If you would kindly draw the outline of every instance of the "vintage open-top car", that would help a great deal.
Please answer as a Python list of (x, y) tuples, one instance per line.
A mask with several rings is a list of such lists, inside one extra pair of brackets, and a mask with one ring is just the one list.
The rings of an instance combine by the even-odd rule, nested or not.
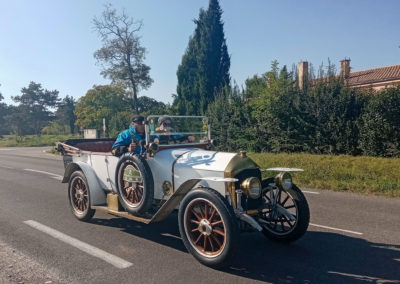
[(154, 223), (164, 220), (173, 210), (178, 209), (179, 230), (184, 244), (190, 253), (201, 263), (214, 268), (220, 268), (228, 264), (238, 246), (238, 235), (240, 231), (259, 231), (272, 240), (284, 242), (290, 242), (298, 239), (306, 232), (309, 222), (309, 208), (303, 193), (292, 181), (290, 172), (303, 170), (290, 168), (269, 168), (267, 172), (275, 171), (278, 175), (262, 180), (262, 169), (244, 153), (229, 153), (212, 150), (214, 143), (211, 139), (210, 126), (206, 117), (196, 116), (169, 116), (172, 125), (167, 131), (160, 129), (158, 123), (160, 116), (149, 116), (145, 121), (145, 141), (138, 143), (139, 153), (125, 153), (118, 157), (110, 153), (114, 140), (108, 139), (79, 139), (69, 140), (58, 144), (58, 149), (63, 155), (65, 170), (63, 182), (68, 184), (68, 196), (73, 214), (80, 220), (89, 221), (97, 210), (145, 223)]

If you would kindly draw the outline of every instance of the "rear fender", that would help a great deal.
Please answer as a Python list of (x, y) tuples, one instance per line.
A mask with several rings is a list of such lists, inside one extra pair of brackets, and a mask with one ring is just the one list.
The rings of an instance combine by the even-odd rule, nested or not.
[(90, 166), (85, 163), (81, 162), (72, 162), (74, 163), (69, 163), (65, 170), (64, 176), (62, 182), (63, 183), (68, 183), (71, 176), (73, 172), (78, 171), (82, 171), (85, 176), (89, 186), (91, 206), (105, 204), (106, 202), (106, 194), (103, 188), (106, 188), (98, 178), (94, 170)]

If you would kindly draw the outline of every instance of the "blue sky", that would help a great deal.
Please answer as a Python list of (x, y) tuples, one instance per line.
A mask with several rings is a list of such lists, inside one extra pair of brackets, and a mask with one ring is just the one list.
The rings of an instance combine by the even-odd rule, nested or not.
[[(269, 71), (270, 64), (274, 59), (289, 66), (303, 60), (309, 61), (316, 66), (327, 62), (327, 57), (338, 66), (340, 60), (346, 57), (351, 57), (352, 71), (356, 71), (390, 65), (400, 64), (400, 1), (373, 1), (369, 0), (349, 1), (338, 0), (332, 1), (317, 0), (313, 1), (219, 0), (224, 13), (223, 18), (229, 53), (231, 54), (231, 77), (241, 86), (247, 78)], [(100, 75), (100, 69), (93, 57), (93, 52), (101, 47), (100, 39), (93, 29), (92, 18), (100, 15), (107, 1), (91, 0), (80, 1), (76, 0), (63, 1), (45, 0), (26, 1), (18, 0), (0, 0), (0, 91), (5, 98), (5, 103), (11, 103), (11, 96), (19, 95), (22, 87), (27, 87), (30, 81), (41, 83), (44, 88), (60, 90), (60, 96), (71, 95), (77, 98), (82, 96), (95, 84), (105, 84), (110, 83)], [(147, 48), (146, 62), (151, 68), (151, 76), (155, 81), (148, 90), (139, 93), (166, 102), (172, 102), (171, 94), (176, 92), (176, 71), (187, 45), (189, 37), (194, 31), (193, 19), (197, 18), (200, 7), (206, 8), (209, 0), (160, 0), (144, 1), (134, 0), (124, 1), (111, 1), (115, 8), (120, 9), (124, 8), (134, 19), (143, 20), (144, 26), (140, 32), (143, 46)]]

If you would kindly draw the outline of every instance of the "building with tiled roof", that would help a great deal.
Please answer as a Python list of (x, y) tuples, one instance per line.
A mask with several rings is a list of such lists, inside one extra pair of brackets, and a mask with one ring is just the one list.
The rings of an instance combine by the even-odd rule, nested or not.
[[(345, 59), (341, 61), (341, 66), (340, 75), (344, 77), (345, 83), (349, 86), (355, 88), (371, 88), (378, 91), (382, 89), (395, 86), (400, 84), (400, 65), (396, 65), (383, 67), (360, 71), (350, 72), (350, 59)], [(308, 62), (300, 62), (298, 65), (298, 77), (299, 87), (302, 88), (308, 74)]]

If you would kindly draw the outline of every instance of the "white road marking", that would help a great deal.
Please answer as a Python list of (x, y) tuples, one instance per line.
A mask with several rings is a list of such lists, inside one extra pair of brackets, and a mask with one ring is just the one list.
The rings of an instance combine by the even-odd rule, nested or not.
[(363, 235), (363, 233), (347, 230), (337, 228), (321, 225), (309, 223), (309, 225), (316, 227), (318, 227), (326, 229), (334, 230), (338, 231), (345, 232), (358, 235)]
[(0, 151), (12, 151), (14, 149), (0, 149)]
[(0, 165), (1, 168), (11, 169), (15, 169), (14, 168), (2, 165)]
[(319, 192), (309, 191), (302, 190), (303, 193), (316, 194), (321, 194)]
[(116, 267), (121, 269), (129, 267), (133, 265), (132, 263), (125, 260), (109, 253), (93, 246), (83, 242), (75, 238), (69, 236), (56, 230), (42, 224), (33, 220), (28, 220), (23, 222), (32, 227), (53, 237), (59, 240), (83, 251), (88, 254), (101, 259), (111, 264)]
[(37, 170), (31, 169), (25, 169), (23, 170), (28, 171), (35, 172), (45, 174), (53, 176), (55, 178), (61, 178), (62, 180), (63, 176), (56, 174), (44, 171)]
[[(365, 275), (360, 275), (347, 273), (332, 271), (328, 271), (329, 274), (335, 274), (347, 277), (349, 277), (349, 280), (357, 280), (365, 282), (374, 283), (400, 283), (398, 280), (382, 279), (384, 278), (373, 277)], [(342, 281), (345, 282), (347, 281)]]
[(177, 239), (181, 240), (181, 237), (167, 233), (162, 233), (161, 235), (168, 237), (176, 238)]
[(56, 180), (62, 181), (63, 179), (63, 177), (59, 176), (53, 176), (52, 178)]

